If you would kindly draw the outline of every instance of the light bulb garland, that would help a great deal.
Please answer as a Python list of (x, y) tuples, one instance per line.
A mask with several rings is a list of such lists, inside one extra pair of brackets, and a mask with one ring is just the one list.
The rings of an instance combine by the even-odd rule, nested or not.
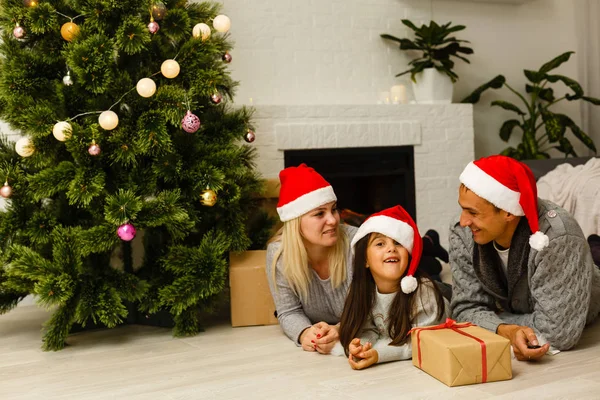
[(80, 14), (74, 17), (71, 17), (62, 13), (55, 11), (57, 14), (69, 19), (69, 22), (64, 23), (61, 27), (60, 32), (63, 39), (70, 42), (79, 34), (80, 30), (79, 26), (73, 21), (77, 18), (84, 16), (86, 14)]
[[(177, 54), (174, 58), (165, 60), (161, 66), (161, 71), (153, 74), (149, 77), (140, 79), (137, 84), (106, 110), (85, 112), (71, 117), (64, 121), (58, 121), (53, 128), (53, 134), (57, 140), (62, 141), (69, 139), (72, 133), (72, 128), (69, 122), (86, 115), (99, 114), (98, 123), (104, 130), (113, 130), (118, 126), (119, 118), (112, 108), (121, 102), (124, 97), (132, 91), (137, 89), (138, 94), (143, 97), (151, 97), (156, 91), (156, 84), (150, 77), (160, 74), (169, 79), (175, 79), (180, 74), (180, 65), (176, 60)], [(82, 13), (74, 17), (55, 11), (59, 15), (69, 19), (68, 23), (62, 24), (60, 32), (64, 40), (71, 42), (79, 34), (80, 28), (73, 20), (86, 15)], [(167, 12), (166, 7), (162, 2), (158, 1), (152, 5), (150, 12), (150, 22), (148, 26), (150, 33), (155, 34), (161, 28), (156, 21), (163, 19)], [(196, 132), (201, 126), (200, 120), (189, 108), (181, 123), (184, 130), (190, 133)], [(30, 157), (35, 151), (33, 144), (29, 138), (23, 138), (14, 145), (17, 153), (23, 157)], [(202, 42), (209, 39), (212, 31), (206, 23), (199, 23), (194, 26), (192, 33), (194, 38), (201, 38)], [(213, 20), (213, 27), (217, 32), (225, 33), (230, 29), (231, 21), (226, 15), (218, 15)], [(25, 36), (26, 30), (17, 22), (12, 34), (19, 39)], [(89, 154), (93, 156), (99, 155), (101, 151), (100, 146), (93, 140), (88, 149)], [(62, 79), (64, 86), (70, 86), (74, 83), (68, 67), (67, 72)], [(209, 99), (215, 104), (219, 104), (222, 100), (222, 96), (216, 89)], [(23, 0), (23, 4), (27, 7), (35, 7), (38, 3), (34, 0)], [(226, 52), (221, 58), (228, 63), (232, 60), (230, 53)], [(207, 187), (208, 193), (215, 193)]]

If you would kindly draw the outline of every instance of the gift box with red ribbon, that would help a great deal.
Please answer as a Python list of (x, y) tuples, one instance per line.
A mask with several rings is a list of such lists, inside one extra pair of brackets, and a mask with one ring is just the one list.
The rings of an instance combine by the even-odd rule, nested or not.
[(445, 323), (435, 326), (413, 328), (410, 332), (412, 345), (412, 359), (414, 365), (449, 386), (456, 386), (512, 379), (510, 343), (507, 339), (487, 330), (469, 323), (458, 323), (451, 319), (447, 319)]

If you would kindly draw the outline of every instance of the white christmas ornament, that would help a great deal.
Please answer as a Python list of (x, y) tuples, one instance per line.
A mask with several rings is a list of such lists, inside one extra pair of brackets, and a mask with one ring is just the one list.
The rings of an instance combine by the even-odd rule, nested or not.
[(111, 130), (116, 128), (118, 124), (119, 121), (118, 116), (115, 112), (108, 110), (101, 113), (98, 119), (99, 124), (103, 129), (107, 130)]
[(20, 139), (15, 143), (15, 149), (17, 153), (18, 154), (23, 157), (27, 157), (31, 156), (34, 152), (35, 150), (33, 146), (33, 144), (29, 138), (25, 137), (24, 137)]
[(70, 137), (72, 133), (72, 129), (71, 125), (67, 122), (66, 121), (62, 121), (57, 123), (56, 123), (53, 128), (53, 134), (56, 139), (62, 142), (66, 141)]
[(148, 78), (144, 78), (139, 80), (136, 86), (136, 89), (139, 95), (146, 98), (151, 97), (156, 91), (156, 85), (154, 81), (152, 79)]
[(210, 36), (211, 34), (211, 30), (210, 28), (207, 24), (203, 23), (199, 23), (194, 26), (193, 29), (192, 33), (194, 38), (201, 38), (202, 41), (206, 41)]
[(225, 15), (219, 15), (214, 18), (213, 23), (213, 27), (219, 32), (224, 33), (228, 32), (231, 26), (231, 23), (230, 18)]
[(174, 78), (178, 75), (180, 71), (180, 67), (176, 60), (170, 59), (168, 59), (163, 62), (161, 66), (161, 72), (165, 77), (170, 79)]

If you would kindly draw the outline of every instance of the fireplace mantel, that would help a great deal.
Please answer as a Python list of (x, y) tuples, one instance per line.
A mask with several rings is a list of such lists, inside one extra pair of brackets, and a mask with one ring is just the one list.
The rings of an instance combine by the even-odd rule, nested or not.
[(447, 243), (448, 224), (453, 216), (458, 213), (457, 198), (458, 176), (467, 163), (474, 159), (474, 140), (472, 104), (449, 104), (445, 105), (292, 105), (256, 106), (254, 118), (257, 136), (254, 144), (258, 151), (257, 167), (265, 178), (277, 178), (279, 172), (284, 166), (284, 150), (395, 146), (414, 146), (415, 166), (416, 202), (419, 228), (424, 231), (433, 228), (439, 231), (443, 242)]

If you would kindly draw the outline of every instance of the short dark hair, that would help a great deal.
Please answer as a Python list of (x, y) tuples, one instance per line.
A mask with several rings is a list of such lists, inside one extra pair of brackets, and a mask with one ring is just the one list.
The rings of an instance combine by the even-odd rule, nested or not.
[[(487, 203), (494, 207), (495, 212), (497, 213), (503, 210), (492, 203), (490, 202), (486, 199), (480, 196), (477, 197), (479, 197)], [(472, 191), (463, 183), (461, 183), (459, 189), (463, 189), (467, 191)]]

